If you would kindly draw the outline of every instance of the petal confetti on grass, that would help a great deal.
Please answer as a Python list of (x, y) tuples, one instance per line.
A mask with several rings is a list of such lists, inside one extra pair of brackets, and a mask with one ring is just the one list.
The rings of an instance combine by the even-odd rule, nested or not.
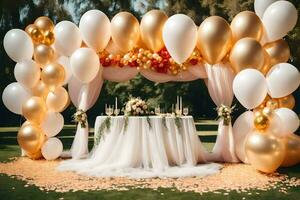
[(251, 166), (243, 164), (226, 164), (220, 173), (202, 178), (198, 177), (174, 178), (161, 178), (139, 179), (130, 179), (125, 177), (115, 178), (103, 178), (91, 177), (79, 175), (73, 172), (60, 172), (55, 170), (60, 161), (33, 160), (24, 157), (20, 158), (17, 158), (7, 163), (0, 163), (0, 173), (9, 175), (9, 176), (26, 181), (28, 185), (34, 185), (40, 188), (40, 190), (61, 192), (74, 191), (107, 190), (116, 190), (121, 191), (128, 190), (131, 188), (148, 188), (156, 190), (159, 188), (175, 188), (180, 191), (189, 191), (202, 194), (207, 192), (222, 193), (226, 196), (230, 191), (245, 192), (245, 195), (253, 195), (248, 191), (251, 189), (266, 191), (272, 189), (276, 189), (283, 193), (287, 193), (287, 189), (300, 186), (300, 179), (294, 178), (289, 178), (285, 175), (276, 173), (269, 175), (261, 173), (252, 168)]

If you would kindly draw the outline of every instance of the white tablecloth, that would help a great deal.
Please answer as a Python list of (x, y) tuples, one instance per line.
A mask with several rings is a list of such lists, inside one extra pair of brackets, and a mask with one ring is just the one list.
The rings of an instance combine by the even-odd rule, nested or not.
[[(57, 168), (60, 170), (71, 170), (86, 175), (103, 177), (124, 176), (135, 178), (160, 177), (206, 176), (218, 172), (222, 165), (212, 163), (206, 164), (205, 157), (207, 153), (203, 147), (197, 135), (192, 116), (182, 117), (178, 119), (174, 117), (167, 117), (165, 118), (157, 116), (145, 117), (128, 117), (127, 122), (127, 127), (125, 126), (126, 120), (122, 115), (117, 117), (111, 117), (111, 124), (109, 129), (104, 129), (102, 137), (99, 144), (94, 147), (87, 159), (65, 161)], [(98, 133), (100, 127), (107, 117), (101, 116), (96, 118), (95, 127), (95, 134)]]

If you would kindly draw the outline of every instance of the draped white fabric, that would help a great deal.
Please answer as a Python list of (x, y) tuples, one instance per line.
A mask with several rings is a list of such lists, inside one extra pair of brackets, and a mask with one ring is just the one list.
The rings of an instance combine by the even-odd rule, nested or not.
[[(70, 82), (68, 87), (69, 89), (69, 93), (72, 103), (79, 109), (86, 111), (94, 105), (98, 98), (103, 84), (103, 80), (101, 75), (103, 70), (99, 70), (99, 74), (91, 83), (87, 84), (83, 84), (73, 77)], [(73, 159), (77, 159), (85, 157), (88, 155), (88, 139), (89, 129), (88, 124), (84, 128), (79, 124), (77, 127), (76, 133), (71, 147), (70, 151), (63, 153), (62, 157), (72, 157)]]
[[(234, 78), (234, 74), (230, 67), (228, 63), (225, 64), (223, 63), (213, 65), (205, 64), (205, 68), (207, 73), (208, 78), (206, 83), (208, 88), (209, 93), (212, 99), (217, 106), (219, 106), (222, 104), (227, 106), (231, 106), (233, 100), (233, 96), (232, 83)], [(217, 139), (211, 155), (208, 159), (213, 161), (230, 162), (240, 162), (235, 153), (234, 141), (232, 127), (231, 123), (227, 126), (223, 125), (223, 119), (219, 123)]]
[[(109, 129), (106, 128), (98, 146), (95, 146), (87, 159), (79, 160), (71, 160), (62, 162), (58, 169), (63, 171), (68, 170), (75, 171), (81, 174), (102, 177), (125, 176), (133, 178), (166, 177), (203, 176), (210, 175), (216, 173), (220, 170), (221, 165), (213, 163), (207, 164), (205, 159), (206, 153), (196, 133), (194, 122), (192, 117), (183, 117), (175, 123), (175, 117), (166, 117), (164, 122), (162, 117), (149, 117), (150, 121), (145, 117), (129, 117), (127, 128), (125, 126), (125, 116), (111, 117), (111, 125)], [(101, 125), (107, 117), (97, 117), (95, 125), (95, 134), (97, 134)]]

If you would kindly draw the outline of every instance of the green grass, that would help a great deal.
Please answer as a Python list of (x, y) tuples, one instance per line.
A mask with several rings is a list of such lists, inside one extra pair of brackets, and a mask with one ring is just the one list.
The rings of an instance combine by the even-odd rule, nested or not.
[[(259, 194), (254, 194), (258, 191), (250, 191), (252, 195), (245, 193), (230, 192), (228, 196), (224, 196), (223, 194), (207, 193), (201, 195), (197, 193), (189, 192), (180, 192), (174, 189), (165, 189), (161, 188), (157, 190), (143, 189), (131, 189), (128, 191), (93, 191), (85, 192), (81, 191), (62, 193), (40, 191), (36, 186), (23, 187), (27, 183), (0, 173), (0, 199), (7, 200), (27, 200), (46, 199), (44, 200), (53, 199), (57, 199), (61, 198), (73, 200), (81, 199), (88, 200), (94, 200), (98, 199), (105, 200), (107, 199), (112, 200), (132, 200), (136, 199), (145, 200), (179, 200), (183, 199), (194, 200), (198, 199), (202, 200), (240, 200), (244, 198), (251, 200), (287, 200), (300, 200), (300, 188), (294, 188), (288, 189), (288, 194), (279, 193), (276, 189), (267, 191), (265, 192), (259, 191)], [(20, 155), (20, 150), (16, 142), (16, 132), (8, 134), (0, 133), (0, 162), (7, 162), (8, 158), (18, 156)], [(68, 138), (75, 132), (71, 129), (65, 129), (61, 135), (65, 148), (69, 148), (71, 144), (72, 138)], [(291, 168), (281, 169), (279, 171), (293, 177), (297, 177), (300, 178), (300, 165)], [(207, 149), (211, 149), (213, 146), (213, 142), (203, 143)], [(201, 136), (201, 140), (204, 138), (208, 136)], [(92, 145), (92, 140), (90, 140), (90, 148)], [(216, 139), (213, 136), (211, 140)], [(9, 139), (7, 138), (9, 134)]]

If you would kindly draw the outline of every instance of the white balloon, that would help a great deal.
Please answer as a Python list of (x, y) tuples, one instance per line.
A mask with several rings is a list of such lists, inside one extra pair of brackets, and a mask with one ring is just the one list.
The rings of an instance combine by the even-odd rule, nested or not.
[(266, 80), (262, 73), (260, 71), (253, 69), (247, 69), (240, 71), (235, 77), (233, 81), (233, 91), (236, 97), (243, 106), (248, 109), (252, 109), (256, 107), (262, 103), (266, 96), (268, 91), (267, 86)]
[(254, 3), (254, 9), (256, 14), (261, 18), (262, 18), (265, 11), (268, 7), (269, 6), (273, 3), (279, 0), (255, 0)]
[(95, 52), (95, 51), (90, 48), (80, 48), (73, 53), (70, 59), (70, 63), (72, 72), (75, 77), (79, 80), (84, 83), (88, 83), (94, 79), (98, 73), (100, 66), (99, 58)]
[(299, 119), (296, 113), (290, 109), (286, 108), (280, 108), (275, 110), (276, 115), (278, 115), (281, 121), (281, 125), (280, 123), (281, 129), (281, 135), (285, 136), (285, 135), (293, 133), (298, 129), (299, 125)]
[(279, 63), (271, 68), (267, 74), (266, 77), (268, 87), (268, 91), (269, 95), (273, 98), (280, 98), (288, 95), (295, 91), (299, 86), (300, 84), (300, 74), (297, 68), (292, 65), (288, 63)]
[(270, 119), (270, 124), (266, 131), (273, 134), (274, 135), (278, 136), (280, 137), (284, 135), (285, 133), (282, 132), (283, 128), (282, 127), (282, 123), (283, 123), (280, 117), (275, 113), (274, 113), (272, 117)]
[(31, 60), (24, 60), (16, 64), (15, 68), (14, 69), (14, 73), (16, 80), (24, 86), (28, 88), (32, 88), (33, 87), (37, 84), (40, 79), (40, 68), (37, 63), (30, 59)]
[(4, 105), (12, 112), (21, 115), (22, 113), (22, 105), (32, 96), (30, 91), (28, 90), (23, 86), (20, 83), (14, 82), (10, 84), (4, 89), (2, 96), (2, 98)]
[(47, 112), (46, 116), (43, 122), (42, 121), (41, 127), (43, 130), (43, 131), (47, 136), (48, 137), (53, 137), (57, 135), (63, 128), (64, 124), (64, 120), (63, 116), (59, 113), (55, 112)]
[(192, 53), (197, 43), (197, 28), (195, 24), (191, 18), (186, 15), (182, 14), (176, 14), (172, 16), (165, 22), (163, 29), (163, 40), (168, 51), (174, 60), (176, 62), (180, 64), (181, 64), (188, 59), (188, 58)]
[(83, 39), (87, 46), (94, 49), (97, 52), (103, 51), (103, 50), (107, 45), (109, 41), (111, 36), (110, 25), (110, 21), (106, 15), (102, 12), (98, 10), (90, 10), (83, 14), (83, 15), (80, 20), (79, 27)]
[(65, 79), (63, 85), (64, 85), (68, 84), (72, 76), (72, 73), (70, 65), (70, 59), (68, 57), (64, 56), (60, 56), (57, 60), (57, 62), (63, 66), (65, 71)]
[(56, 25), (54, 29), (55, 37), (54, 47), (61, 55), (70, 56), (71, 56), (74, 51), (79, 48), (80, 48), (82, 42), (81, 35), (79, 28), (73, 23), (69, 21), (62, 21), (57, 24)]
[(249, 162), (246, 156), (245, 149), (245, 143), (248, 133), (252, 131), (254, 128), (253, 123), (254, 119), (254, 115), (252, 111), (246, 111), (237, 118), (233, 126), (233, 130), (235, 147), (235, 151), (238, 157), (241, 161), (245, 163), (249, 163)]
[(61, 154), (63, 150), (63, 145), (61, 141), (57, 138), (53, 137), (54, 138), (49, 138), (44, 144), (41, 149), (41, 152), (43, 156), (46, 160), (54, 160), (58, 158)]
[(9, 57), (16, 62), (20, 62), (26, 59), (31, 59), (33, 55), (34, 49), (33, 43), (31, 39), (28, 34), (24, 31), (20, 29), (13, 29), (9, 31), (5, 35), (3, 43), (4, 47), (4, 48)]
[(269, 6), (266, 10), (264, 14), (262, 19), (269, 42), (271, 42), (282, 38), (290, 31), (294, 28), (297, 22), (297, 10), (293, 4), (288, 1), (277, 1)]

